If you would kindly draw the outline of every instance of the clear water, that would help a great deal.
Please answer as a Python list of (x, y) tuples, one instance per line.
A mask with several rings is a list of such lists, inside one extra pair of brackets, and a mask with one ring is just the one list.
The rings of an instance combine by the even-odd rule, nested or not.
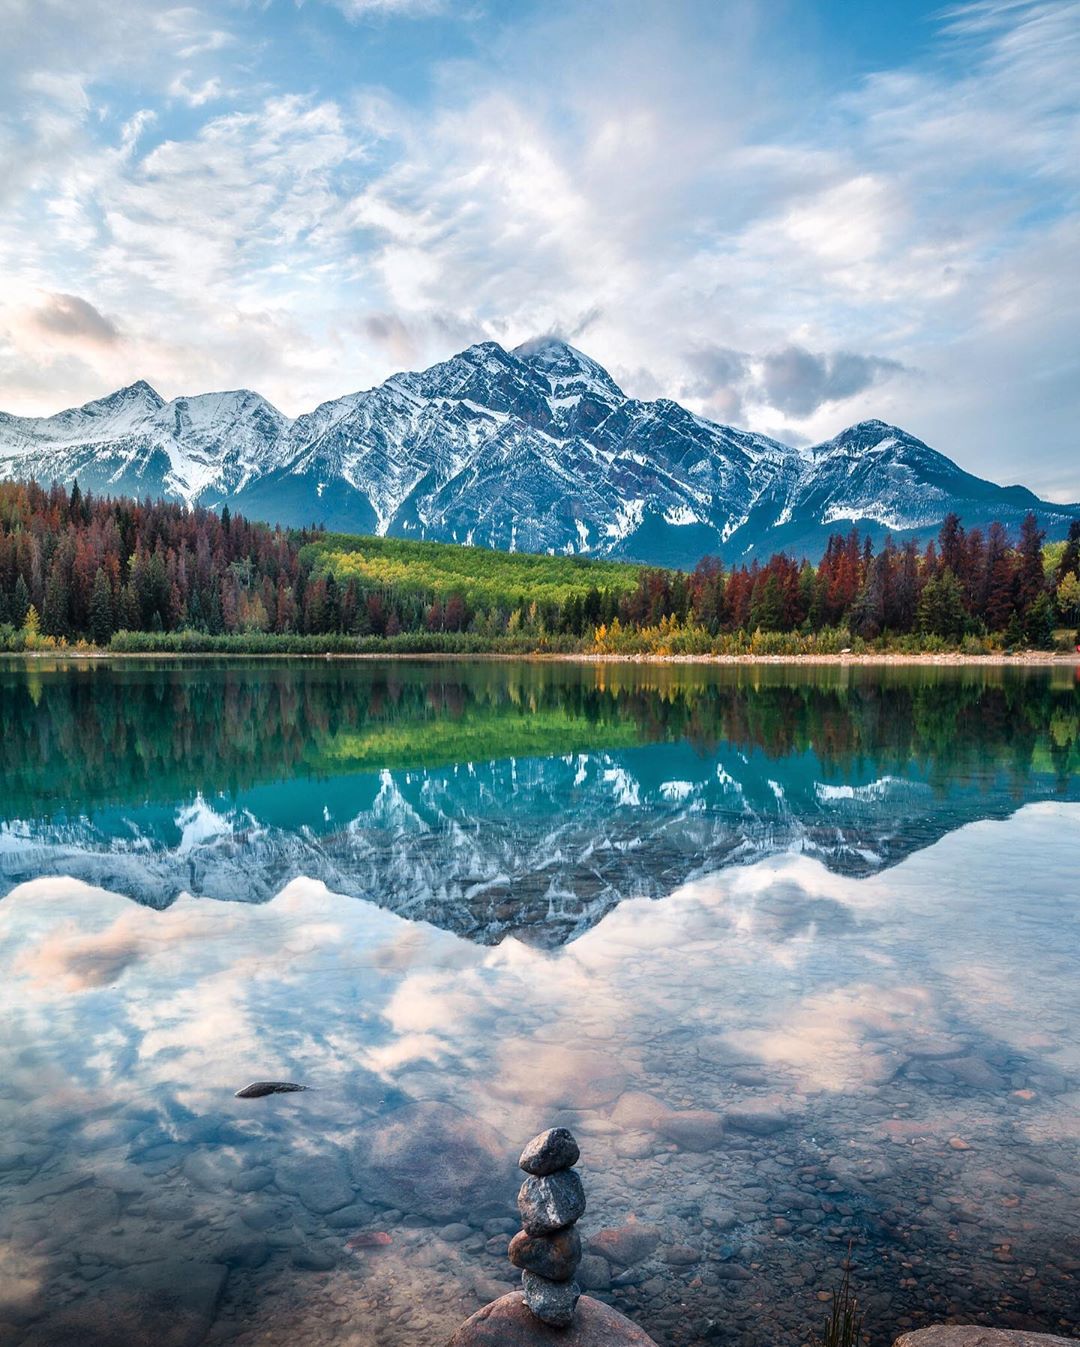
[[(478, 1305), (509, 1288), (516, 1149), (540, 1127), (566, 1121), (580, 1137), (589, 1203), (583, 1233), (634, 1223), (654, 1230), (642, 1261), (592, 1258), (592, 1286), (666, 1344), (804, 1342), (821, 1321), (848, 1249), (873, 1340), (947, 1316), (1073, 1334), (1080, 1327), (1080, 691), (1072, 670), (670, 668), (516, 664), (174, 663), (0, 666), (0, 1344), (438, 1344)], [(257, 1078), (302, 1081), (310, 1091), (238, 1101), (233, 1091)]]

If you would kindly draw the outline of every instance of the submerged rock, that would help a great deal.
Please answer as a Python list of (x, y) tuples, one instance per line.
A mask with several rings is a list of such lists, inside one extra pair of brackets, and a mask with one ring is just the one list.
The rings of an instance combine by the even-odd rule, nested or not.
[(343, 1160), (332, 1155), (300, 1155), (287, 1155), (279, 1162), (275, 1170), (277, 1186), (284, 1192), (296, 1196), (309, 1210), (318, 1214), (325, 1214), (353, 1204), (356, 1195)]
[(134, 1343), (153, 1343), (157, 1347), (195, 1347), (203, 1341), (213, 1321), (228, 1272), (223, 1264), (167, 1259), (104, 1276), (95, 1282), (93, 1291), (57, 1311), (22, 1337), (22, 1347), (122, 1347)]
[(521, 1186), (518, 1196), (518, 1206), (525, 1232), (531, 1236), (552, 1233), (577, 1221), (586, 1210), (586, 1197), (580, 1180), (574, 1171), (568, 1170), (542, 1177), (530, 1176)]
[(644, 1260), (654, 1252), (660, 1242), (661, 1232), (657, 1227), (644, 1223), (630, 1222), (624, 1226), (601, 1229), (589, 1242), (590, 1251), (600, 1255), (612, 1262), (628, 1267)]
[(452, 1337), (447, 1347), (657, 1347), (653, 1339), (631, 1321), (609, 1306), (586, 1295), (579, 1298), (571, 1325), (559, 1329), (541, 1321), (526, 1307), (521, 1291), (516, 1291), (485, 1306), (469, 1318)]
[(404, 1106), (365, 1124), (353, 1155), (352, 1174), (364, 1198), (441, 1222), (453, 1221), (485, 1202), (505, 1197), (509, 1206), (512, 1189), (504, 1177), (511, 1150), (506, 1140), (486, 1123), (450, 1105), (433, 1101), (424, 1101)]

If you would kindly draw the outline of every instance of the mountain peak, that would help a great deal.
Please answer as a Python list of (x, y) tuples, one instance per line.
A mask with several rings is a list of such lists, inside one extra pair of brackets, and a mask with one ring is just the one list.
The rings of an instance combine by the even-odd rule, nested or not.
[(164, 405), (164, 400), (158, 392), (144, 379), (138, 379), (132, 383), (119, 389), (114, 393), (98, 401), (105, 402), (122, 402), (143, 401), (159, 407)]
[(570, 392), (568, 385), (587, 385), (609, 396), (625, 397), (622, 391), (602, 366), (566, 341), (553, 334), (531, 339), (514, 348), (512, 354), (531, 368), (545, 376), (555, 392), (557, 385)]

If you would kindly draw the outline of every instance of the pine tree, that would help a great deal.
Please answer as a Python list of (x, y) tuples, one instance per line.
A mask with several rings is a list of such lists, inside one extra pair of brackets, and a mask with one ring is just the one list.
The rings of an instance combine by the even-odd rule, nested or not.
[(928, 581), (923, 590), (918, 609), (918, 628), (923, 633), (957, 641), (964, 635), (966, 620), (962, 589), (951, 568), (945, 567), (939, 576)]
[(1049, 593), (1044, 589), (1039, 594), (1029, 610), (1026, 625), (1026, 634), (1030, 644), (1039, 649), (1052, 649), (1054, 644), (1054, 608)]
[(14, 589), (13, 603), (11, 613), (11, 621), (18, 627), (22, 627), (27, 619), (28, 611), (31, 606), (30, 594), (23, 576), (19, 574)]
[(99, 567), (96, 573), (91, 594), (89, 614), (89, 633), (94, 644), (100, 647), (107, 646), (115, 629), (112, 593), (108, 578), (103, 568)]
[(70, 630), (69, 603), (69, 593), (59, 556), (51, 568), (45, 588), (41, 620), (42, 628), (46, 634), (60, 638), (66, 637)]

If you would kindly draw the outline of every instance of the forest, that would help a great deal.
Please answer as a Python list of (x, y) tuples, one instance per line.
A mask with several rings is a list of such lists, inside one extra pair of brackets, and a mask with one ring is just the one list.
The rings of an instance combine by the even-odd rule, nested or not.
[(107, 648), (120, 651), (322, 652), (327, 651), (592, 651), (617, 653), (794, 653), (852, 648), (967, 649), (1071, 648), (1080, 619), (1080, 521), (1073, 524), (1066, 541), (1048, 546), (1032, 514), (1013, 539), (1000, 524), (966, 530), (956, 515), (946, 517), (935, 542), (885, 540), (878, 549), (856, 529), (832, 536), (818, 564), (779, 553), (764, 562), (728, 568), (707, 557), (691, 573), (577, 558), (497, 553), (474, 547), (285, 530), (171, 502), (140, 502), (27, 483), (0, 483), (0, 649)]

